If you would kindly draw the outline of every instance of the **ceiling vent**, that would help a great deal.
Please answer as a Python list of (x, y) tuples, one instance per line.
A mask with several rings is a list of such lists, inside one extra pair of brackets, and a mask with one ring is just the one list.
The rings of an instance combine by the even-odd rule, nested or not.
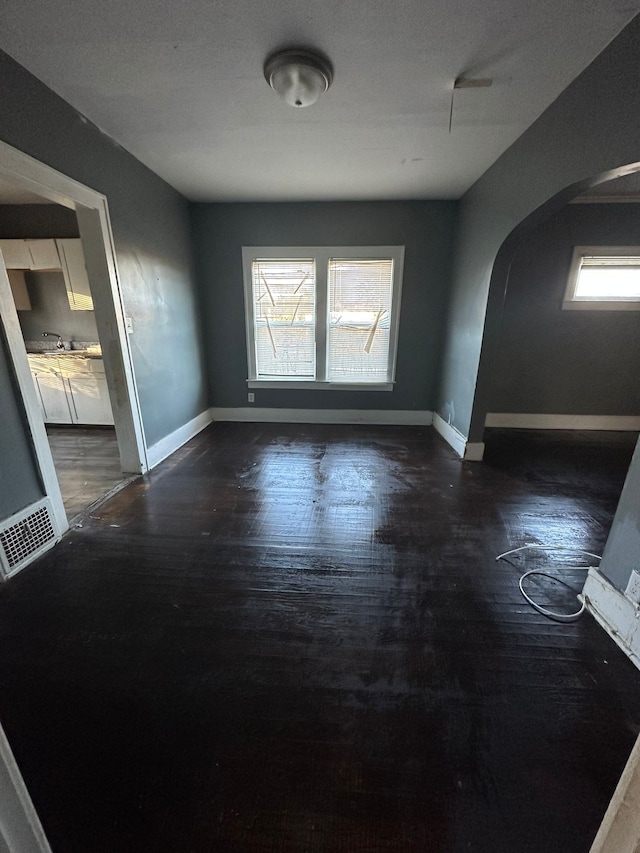
[(54, 520), (50, 500), (45, 498), (5, 520), (0, 526), (0, 579), (6, 580), (35, 559), (54, 544), (60, 538)]

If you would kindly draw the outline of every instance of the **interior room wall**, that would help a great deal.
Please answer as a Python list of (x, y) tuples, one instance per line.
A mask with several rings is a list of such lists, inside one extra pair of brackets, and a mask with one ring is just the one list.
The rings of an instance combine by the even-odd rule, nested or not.
[(615, 204), (569, 204), (527, 234), (512, 260), (493, 372), (489, 408), (491, 412), (510, 413), (606, 415), (640, 415), (640, 385), (632, 365), (640, 365), (640, 311), (568, 311), (561, 308), (567, 282), (574, 245), (640, 245), (640, 205), (631, 203)]
[(242, 246), (308, 246), (405, 245), (405, 256), (396, 380), (393, 392), (288, 390), (255, 389), (255, 407), (331, 409), (432, 410), (451, 262), (457, 204), (453, 202), (410, 202), (250, 204), (193, 204), (191, 210), (207, 344), (211, 404), (216, 407), (247, 407), (247, 364), (242, 261)]
[[(133, 319), (134, 330), (130, 343), (146, 440), (149, 447), (208, 408), (189, 225), (188, 204), (185, 199), (6, 54), (0, 53), (0, 139), (50, 166), (107, 196), (108, 200), (125, 312)], [(8, 482), (4, 503), (9, 513), (25, 506), (25, 493), (13, 479)], [(23, 430), (16, 436), (14, 423), (0, 448), (2, 456), (6, 445), (14, 453), (18, 444), (29, 455), (29, 439)], [(20, 406), (14, 398), (2, 402), (4, 407)], [(3, 357), (2, 371), (10, 370)]]

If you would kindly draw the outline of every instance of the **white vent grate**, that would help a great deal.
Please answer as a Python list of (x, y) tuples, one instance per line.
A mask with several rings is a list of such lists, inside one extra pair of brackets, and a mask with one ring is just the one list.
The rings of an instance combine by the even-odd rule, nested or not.
[(0, 561), (5, 577), (8, 577), (33, 560), (42, 552), (55, 543), (57, 536), (48, 499), (30, 507), (6, 520), (0, 529)]

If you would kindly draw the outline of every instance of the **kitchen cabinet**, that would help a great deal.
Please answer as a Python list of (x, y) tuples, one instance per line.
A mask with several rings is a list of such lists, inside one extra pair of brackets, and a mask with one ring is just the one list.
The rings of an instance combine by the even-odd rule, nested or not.
[(57, 368), (57, 359), (48, 359), (48, 357), (41, 357), (35, 359), (29, 358), (30, 365), (38, 399), (45, 422), (55, 424), (72, 423), (71, 411), (69, 407), (68, 397), (64, 380)]
[(65, 238), (63, 239), (18, 239), (0, 240), (0, 247), (7, 270), (61, 270), (65, 283), (70, 310), (94, 310), (93, 301), (80, 238)]
[(55, 239), (2, 239), (0, 243), (0, 249), (3, 255), (5, 266), (8, 269), (46, 270), (55, 270), (61, 268), (60, 260)]
[(0, 242), (0, 250), (2, 251), (5, 267), (8, 269), (30, 269), (31, 257), (26, 240), (2, 239)]
[(87, 358), (73, 354), (49, 355), (41, 355), (30, 354), (28, 357), (45, 422), (57, 424), (65, 423), (103, 425), (110, 425), (114, 424), (102, 359)]
[(91, 374), (81, 375), (77, 374), (66, 378), (69, 390), (69, 397), (71, 405), (73, 422), (80, 424), (113, 424), (113, 417), (109, 400), (107, 384), (104, 374)]
[(81, 240), (77, 238), (69, 238), (56, 240), (63, 275), (65, 282), (69, 304), (72, 310), (90, 310), (94, 309), (88, 277), (86, 270)]
[(26, 240), (32, 260), (30, 270), (47, 270), (60, 269), (60, 261), (56, 244), (54, 239), (39, 239), (37, 240)]

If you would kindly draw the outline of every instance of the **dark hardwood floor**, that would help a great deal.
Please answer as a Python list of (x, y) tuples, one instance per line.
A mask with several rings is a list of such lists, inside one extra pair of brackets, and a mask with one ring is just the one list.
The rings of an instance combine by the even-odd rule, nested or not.
[[(429, 428), (215, 424), (145, 478), (138, 478), (97, 510), (55, 549), (0, 589), (0, 716), (55, 853), (354, 853), (358, 851), (484, 851), (494, 853), (586, 853), (640, 727), (640, 674), (589, 616), (567, 626), (547, 620), (525, 605), (517, 586), (524, 560), (496, 564), (495, 554), (528, 541), (579, 546), (601, 552), (634, 446), (634, 436), (490, 431), (486, 464), (462, 464)], [(528, 558), (553, 564), (553, 554)]]
[(47, 426), (47, 434), (62, 495), (66, 513), (69, 519), (73, 518), (120, 483), (126, 478), (122, 472), (116, 435), (113, 427), (101, 427), (59, 426)]

